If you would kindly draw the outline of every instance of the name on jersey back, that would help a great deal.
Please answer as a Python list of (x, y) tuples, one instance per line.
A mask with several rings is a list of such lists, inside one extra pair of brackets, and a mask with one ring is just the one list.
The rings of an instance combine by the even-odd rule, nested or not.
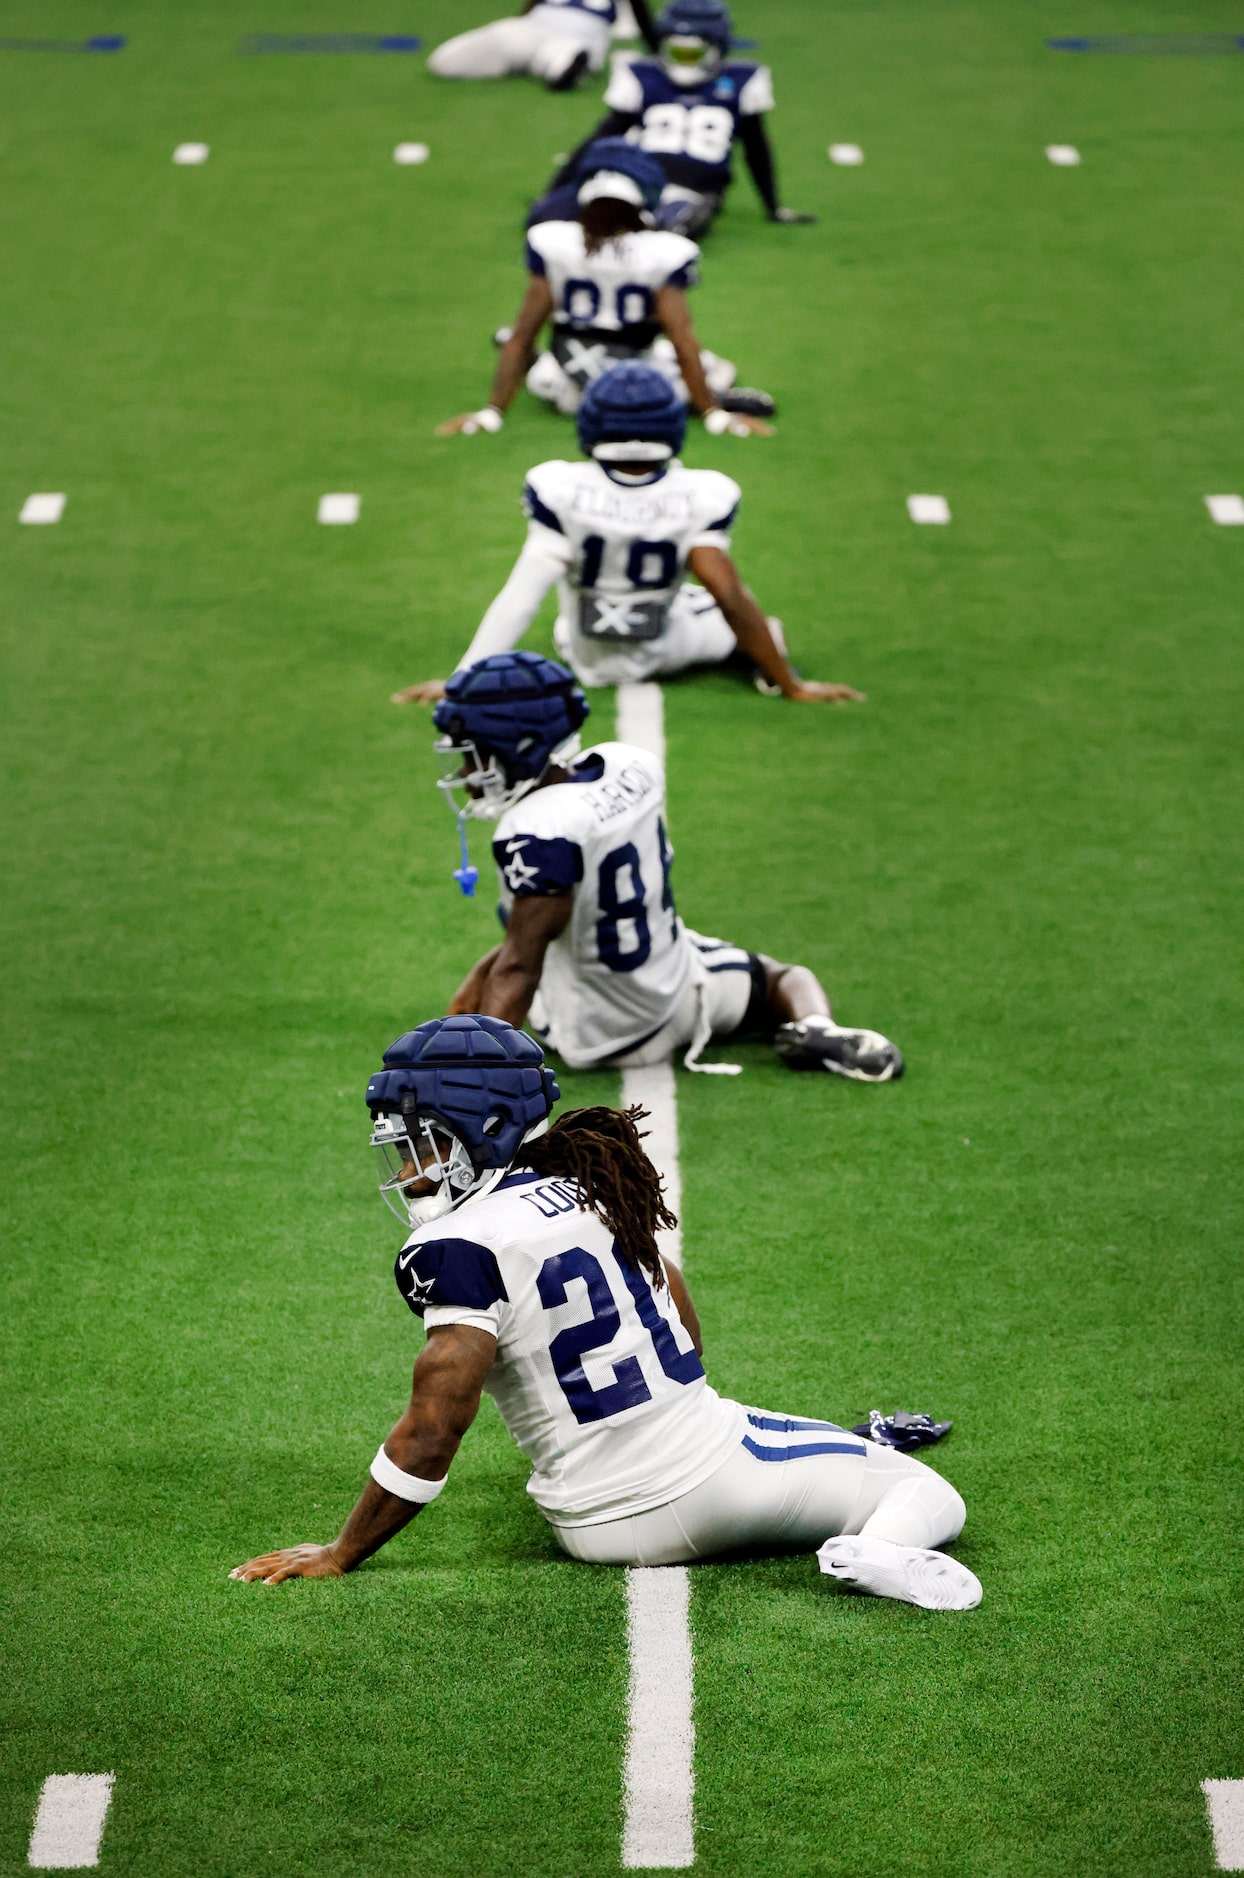
[(665, 523), (678, 527), (686, 527), (693, 520), (693, 496), (691, 491), (674, 489), (662, 490), (659, 485), (650, 490), (620, 490), (587, 481), (576, 485), (571, 502), (571, 513), (589, 520), (618, 522), (631, 526), (647, 527), (657, 523)]

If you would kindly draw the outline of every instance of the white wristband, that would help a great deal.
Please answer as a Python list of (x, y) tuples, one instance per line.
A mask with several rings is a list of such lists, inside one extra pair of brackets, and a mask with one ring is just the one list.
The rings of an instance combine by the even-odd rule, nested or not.
[(439, 1495), (446, 1483), (447, 1476), (435, 1481), (426, 1480), (412, 1475), (402, 1470), (388, 1457), (382, 1444), (370, 1468), (371, 1477), (385, 1490), (407, 1502), (425, 1504), (429, 1503)]
[(462, 426), (464, 434), (475, 434), (480, 431), (495, 433), (501, 430), (504, 421), (503, 414), (493, 406), (487, 406), (471, 415)]
[(706, 413), (703, 420), (705, 429), (709, 434), (716, 435), (723, 434), (731, 429), (732, 421), (731, 414), (727, 411), (720, 407), (713, 407)]

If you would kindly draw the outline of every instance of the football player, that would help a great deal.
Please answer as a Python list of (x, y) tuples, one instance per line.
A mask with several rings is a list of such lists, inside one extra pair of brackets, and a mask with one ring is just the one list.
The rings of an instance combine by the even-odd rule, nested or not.
[[(672, 0), (657, 20), (658, 57), (617, 55), (605, 96), (609, 112), (592, 136), (626, 136), (660, 160), (667, 179), (659, 215), (660, 225), (692, 237), (706, 230), (722, 206), (732, 179), (733, 146), (738, 139), (770, 222), (815, 223), (816, 216), (779, 206), (774, 160), (762, 117), (774, 105), (771, 76), (766, 65), (730, 58), (733, 23), (722, 0)], [(573, 173), (576, 151), (552, 180), (550, 195), (564, 188)]]
[[(530, 470), (524, 492), (528, 537), (507, 582), (487, 611), (457, 669), (518, 645), (555, 583), (561, 604), (553, 635), (558, 649), (584, 685), (611, 685), (668, 675), (696, 664), (722, 663), (737, 652), (753, 662), (762, 686), (796, 701), (842, 703), (863, 698), (848, 685), (805, 681), (790, 667), (778, 622), (768, 619), (742, 582), (729, 553), (730, 533), (742, 494), (736, 482), (717, 471), (688, 469), (676, 460), (687, 426), (687, 408), (665, 377), (645, 365), (615, 365), (589, 385), (576, 419), (580, 444), (589, 462), (550, 461)], [(445, 695), (445, 680), (432, 678), (392, 694), (394, 703), (430, 703)], [(688, 569), (702, 586), (683, 582)]]
[(230, 1577), (273, 1585), (294, 1577), (338, 1577), (360, 1565), (437, 1498), (486, 1390), (532, 1465), (527, 1488), (566, 1554), (593, 1563), (647, 1567), (715, 1557), (739, 1548), (816, 1547), (821, 1570), (860, 1591), (939, 1610), (974, 1608), (982, 1594), (974, 1574), (938, 1549), (961, 1532), (966, 1511), (959, 1493), (927, 1464), (820, 1419), (791, 1418), (720, 1397), (706, 1380), (698, 1320), (681, 1273), (659, 1255), (654, 1230), (672, 1221), (637, 1127), (643, 1110), (579, 1109), (547, 1124), (558, 1090), (533, 1039), (489, 1018), (466, 1015), (428, 1021), (393, 1044), (367, 1089), (374, 1145), (382, 1155), (382, 1193), (409, 1234), (394, 1266), (398, 1290), (426, 1329), (408, 1406), (375, 1455), (364, 1490), (336, 1540), (267, 1552), (232, 1570)]
[(498, 822), (492, 852), (498, 868), (505, 939), (475, 965), (451, 1001), (452, 1012), (481, 1012), (534, 1028), (572, 1068), (630, 1067), (663, 1062), (684, 1051), (687, 1068), (723, 1069), (699, 1061), (709, 1040), (753, 1032), (766, 1035), (793, 1068), (826, 1070), (862, 1082), (893, 1082), (904, 1072), (897, 1046), (876, 1032), (837, 1025), (825, 992), (812, 972), (686, 929), (674, 906), (662, 767), (652, 755), (628, 743), (606, 742), (579, 754), (579, 730), (590, 708), (568, 669), (531, 652), (490, 657), (453, 678), (434, 714), (438, 752), (455, 760), (439, 784), (458, 817), (464, 864), (455, 877), (470, 892), (464, 825), (471, 817)]
[(609, 0), (526, 0), (517, 16), (500, 19), (452, 38), (434, 49), (428, 59), (428, 70), (439, 77), (476, 79), (528, 74), (540, 79), (554, 92), (573, 89), (586, 72), (599, 72), (604, 66), (612, 34), (630, 38), (637, 31), (651, 48), (657, 43), (645, 0)]
[[(761, 392), (733, 392), (734, 365), (701, 348), (693, 326), (685, 292), (697, 283), (698, 247), (686, 237), (654, 227), (653, 212), (660, 200), (664, 177), (656, 159), (620, 138), (590, 144), (578, 164), (574, 218), (542, 222), (527, 232), (528, 287), (514, 326), (505, 332), (488, 405), (439, 425), (438, 434), (497, 432), (525, 376), (528, 389), (566, 415), (576, 414), (586, 386), (619, 360), (641, 360), (660, 371), (711, 429), (767, 431), (774, 400)], [(551, 349), (534, 358), (535, 341), (547, 322), (552, 322)]]

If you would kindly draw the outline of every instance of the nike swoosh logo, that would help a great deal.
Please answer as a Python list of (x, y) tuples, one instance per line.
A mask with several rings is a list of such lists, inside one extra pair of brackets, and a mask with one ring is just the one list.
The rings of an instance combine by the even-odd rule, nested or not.
[(407, 1266), (416, 1255), (419, 1249), (417, 1246), (403, 1256), (399, 1256), (398, 1265), (399, 1270), (404, 1271)]

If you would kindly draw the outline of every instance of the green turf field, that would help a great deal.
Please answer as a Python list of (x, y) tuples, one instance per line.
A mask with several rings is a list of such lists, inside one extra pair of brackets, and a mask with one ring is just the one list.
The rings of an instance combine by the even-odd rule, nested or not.
[[(1199, 1781), (1241, 1775), (1238, 929), (1242, 532), (1212, 525), (1202, 497), (1243, 488), (1244, 58), (1076, 57), (1044, 49), (1050, 33), (1241, 29), (1229, 6), (738, 0), (775, 71), (782, 194), (820, 227), (766, 227), (745, 176), (706, 251), (700, 330), (782, 405), (776, 440), (692, 439), (686, 457), (742, 478), (737, 557), (809, 674), (865, 687), (868, 706), (834, 713), (767, 702), (724, 676), (671, 686), (665, 710), (679, 907), (696, 926), (815, 965), (845, 1018), (885, 1029), (908, 1053), (909, 1079), (883, 1090), (796, 1077), (751, 1045), (741, 1079), (680, 1077), (686, 1253), (718, 1388), (787, 1412), (856, 1419), (872, 1406), (929, 1408), (957, 1423), (938, 1459), (970, 1506), (960, 1553), (986, 1586), (980, 1611), (953, 1619), (839, 1594), (804, 1557), (696, 1569), (698, 1870), (707, 1878), (975, 1878), (1208, 1873), (1214, 1864)], [(438, 1009), (493, 930), (488, 901), (461, 903), (423, 715), (388, 704), (393, 687), (450, 667), (518, 548), (523, 470), (574, 448), (569, 427), (524, 401), (500, 437), (437, 441), (434, 422), (484, 398), (492, 331), (520, 297), (522, 206), (597, 114), (597, 95), (436, 84), (417, 57), (238, 57), (252, 31), (448, 31), (489, 9), (432, 0), (345, 17), (322, 1), (10, 1), (6, 35), (129, 34), (116, 57), (1, 51), (0, 578), (3, 595), (4, 1639), (0, 1873), (19, 1873), (45, 1774), (116, 1769), (102, 1867), (136, 1877), (595, 1878), (618, 1870), (626, 1669), (622, 1575), (565, 1561), (523, 1493), (524, 1466), (488, 1405), (438, 1507), (355, 1578), (267, 1591), (228, 1582), (226, 1569), (265, 1546), (331, 1536), (399, 1407), (420, 1335), (389, 1277), (396, 1234), (372, 1187), (362, 1090), (390, 1038)], [(903, 504), (917, 490), (947, 495), (951, 528), (913, 528)], [(316, 527), (320, 494), (360, 491), (358, 527)], [(59, 527), (15, 525), (34, 490), (69, 494)], [(863, 169), (830, 168), (829, 140), (861, 142)], [(617, 1096), (600, 1076), (566, 1080), (574, 1102)], [(173, 144), (208, 141), (205, 168), (174, 168)], [(432, 146), (423, 168), (393, 165), (400, 139)], [(1048, 142), (1078, 145), (1080, 169), (1051, 168)]]

